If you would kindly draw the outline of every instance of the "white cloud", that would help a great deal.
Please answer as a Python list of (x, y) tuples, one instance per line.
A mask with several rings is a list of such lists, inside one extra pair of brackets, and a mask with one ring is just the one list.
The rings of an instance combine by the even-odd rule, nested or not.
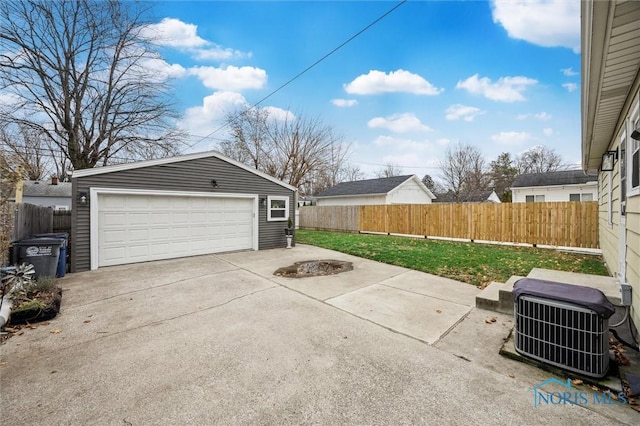
[(295, 115), (290, 111), (286, 110), (276, 107), (268, 106), (261, 109), (268, 111), (268, 119), (272, 120), (283, 121), (287, 120), (291, 121), (296, 119)]
[(438, 95), (445, 89), (438, 89), (429, 82), (419, 75), (401, 69), (387, 73), (380, 71), (372, 70), (367, 74), (360, 75), (351, 82), (343, 86), (345, 91), (350, 94), (370, 95), (375, 94), (399, 92), (404, 92), (422, 95)]
[(545, 47), (566, 47), (571, 49), (576, 53), (580, 53), (580, 1), (555, 0), (520, 1), (506, 0), (493, 0), (492, 5), (493, 22), (503, 26), (511, 38), (522, 40)]
[(187, 70), (179, 64), (170, 64), (159, 58), (154, 59), (150, 59), (146, 60), (141, 64), (145, 71), (151, 71), (151, 74), (160, 81), (164, 81), (171, 78), (179, 78), (183, 77), (187, 74)]
[(209, 43), (197, 35), (197, 26), (193, 24), (188, 24), (173, 18), (164, 18), (160, 23), (147, 25), (143, 30), (143, 36), (147, 37), (153, 40), (157, 43), (161, 45), (179, 48), (190, 48), (204, 46)]
[(5, 106), (3, 105), (9, 106), (14, 105), (20, 101), (21, 99), (20, 97), (13, 93), (6, 92), (4, 93), (0, 93), (0, 106)]
[(519, 120), (524, 120), (530, 118), (528, 117), (532, 117), (538, 120), (542, 121), (546, 121), (551, 120), (552, 116), (546, 112), (542, 112), (534, 114), (530, 113), (526, 114), (521, 114), (516, 117)]
[(370, 120), (367, 124), (369, 128), (380, 128), (387, 129), (393, 132), (398, 133), (419, 132), (430, 131), (431, 129), (427, 126), (421, 123), (419, 119), (413, 113), (403, 113), (401, 114), (395, 114), (385, 118), (381, 117), (376, 117)]
[(549, 128), (544, 128), (543, 130), (543, 134), (545, 137), (549, 137), (553, 136), (554, 132), (553, 129)]
[(197, 76), (207, 88), (218, 90), (224, 90), (237, 91), (247, 89), (258, 89), (263, 88), (267, 80), (267, 76), (266, 71), (258, 68), (245, 66), (239, 67), (229, 66), (225, 68), (209, 67), (202, 66), (200, 67), (194, 67), (189, 69), (189, 74)]
[(353, 99), (332, 99), (331, 102), (334, 106), (341, 107), (350, 107), (354, 106), (358, 104), (357, 100)]
[[(201, 140), (203, 136), (207, 136), (214, 132), (216, 133), (210, 136), (210, 143), (224, 138), (228, 136), (228, 129), (223, 128), (227, 114), (240, 110), (252, 107), (247, 101), (242, 94), (230, 91), (218, 91), (203, 98), (202, 105), (194, 107), (188, 108), (181, 119), (178, 123), (178, 127), (191, 136), (191, 142), (197, 142)], [(295, 115), (289, 111), (276, 107), (268, 106), (261, 109), (269, 111), (269, 118), (275, 120), (296, 119)], [(210, 148), (215, 148), (215, 146), (210, 146)]]
[[(226, 115), (231, 112), (239, 109), (250, 107), (245, 99), (241, 94), (234, 92), (220, 91), (205, 97), (201, 106), (188, 108), (178, 124), (181, 129), (192, 135), (205, 136), (213, 132), (222, 126)], [(213, 135), (217, 138), (224, 136), (226, 133)]]
[(164, 18), (160, 23), (147, 25), (142, 31), (142, 35), (152, 40), (156, 43), (162, 46), (171, 47), (189, 53), (197, 60), (206, 60), (221, 61), (236, 57), (242, 58), (251, 56), (251, 52), (247, 53), (229, 48), (225, 48), (214, 43), (206, 40), (197, 35), (197, 25), (187, 23), (174, 18)]
[(497, 143), (504, 145), (521, 145), (529, 141), (534, 140), (533, 136), (525, 132), (501, 132), (491, 136), (491, 140)]
[(573, 92), (578, 89), (578, 85), (575, 83), (564, 83), (566, 84), (562, 84), (562, 87), (566, 88), (568, 92)]
[(462, 119), (469, 122), (474, 120), (476, 116), (483, 114), (485, 112), (479, 109), (479, 108), (457, 104), (451, 106), (447, 108), (445, 118), (448, 120), (457, 120)]
[(579, 73), (575, 71), (573, 71), (572, 67), (567, 68), (561, 69), (562, 72), (564, 76), (570, 77), (573, 76), (577, 76)]
[(459, 81), (455, 87), (459, 89), (464, 89), (473, 94), (477, 94), (482, 95), (491, 100), (505, 102), (509, 102), (524, 101), (525, 99), (522, 94), (528, 86), (534, 85), (538, 83), (536, 80), (521, 76), (511, 77), (501, 77), (497, 82), (493, 83), (488, 77), (479, 78), (479, 74), (475, 74), (463, 81)]

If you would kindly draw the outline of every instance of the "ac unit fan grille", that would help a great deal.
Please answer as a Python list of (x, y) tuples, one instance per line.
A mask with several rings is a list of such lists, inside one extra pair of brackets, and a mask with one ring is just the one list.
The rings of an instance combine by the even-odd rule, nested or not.
[(608, 320), (603, 318), (593, 311), (579, 306), (548, 299), (522, 295), (515, 301), (515, 345), (518, 352), (526, 356), (567, 370), (594, 377), (603, 377), (607, 372), (609, 365)]

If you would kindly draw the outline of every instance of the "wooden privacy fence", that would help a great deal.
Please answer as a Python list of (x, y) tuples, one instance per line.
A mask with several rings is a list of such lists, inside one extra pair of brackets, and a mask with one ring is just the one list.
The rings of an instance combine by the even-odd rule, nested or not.
[(71, 211), (59, 210), (53, 211), (53, 216), (52, 233), (64, 233), (71, 234)]
[(299, 225), (302, 228), (311, 229), (341, 231), (356, 232), (360, 231), (359, 224), (360, 215), (359, 210), (360, 206), (305, 206), (300, 208)]
[[(353, 209), (353, 206), (320, 207), (305, 207), (301, 209), (300, 228), (389, 233), (490, 241), (587, 248), (598, 248), (598, 201), (592, 202), (503, 203), (454, 203), (357, 206), (359, 219), (356, 223), (357, 230), (353, 225), (349, 228), (341, 228), (341, 223), (335, 220), (345, 208)], [(305, 209), (326, 209), (312, 212)], [(354, 215), (353, 211), (349, 211), (349, 215)]]
[(49, 207), (43, 207), (31, 204), (21, 203), (14, 206), (13, 230), (11, 237), (11, 241), (16, 241), (33, 234), (42, 233), (48, 233), (52, 232), (53, 226), (53, 209)]

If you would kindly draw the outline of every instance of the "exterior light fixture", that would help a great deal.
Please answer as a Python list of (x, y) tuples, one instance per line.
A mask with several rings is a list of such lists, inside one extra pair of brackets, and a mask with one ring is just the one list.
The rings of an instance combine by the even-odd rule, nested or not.
[(89, 200), (89, 198), (87, 192), (78, 192), (77, 197), (77, 199), (78, 205), (85, 206), (88, 204)]
[(267, 201), (267, 197), (265, 196), (260, 196), (259, 199), (260, 207), (266, 207)]
[(618, 158), (618, 152), (619, 151), (616, 150), (612, 151), (607, 151), (603, 154), (602, 159), (601, 171), (613, 171), (614, 169), (615, 160)]
[(214, 179), (213, 178), (210, 182), (213, 188), (218, 188), (218, 184), (216, 180)]

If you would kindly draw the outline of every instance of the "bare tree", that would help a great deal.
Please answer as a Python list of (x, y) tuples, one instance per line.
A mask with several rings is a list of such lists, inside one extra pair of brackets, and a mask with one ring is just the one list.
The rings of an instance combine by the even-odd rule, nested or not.
[(36, 130), (21, 124), (14, 126), (1, 120), (0, 125), (0, 145), (5, 155), (5, 159), (8, 159), (7, 166), (24, 178), (32, 180), (39, 180), (51, 172), (51, 162), (43, 135)]
[(559, 170), (566, 169), (566, 165), (562, 157), (551, 148), (542, 145), (538, 145), (526, 151), (516, 158), (516, 164), (519, 174), (538, 173), (545, 173)]
[(479, 149), (470, 145), (455, 144), (457, 145), (448, 148), (444, 160), (440, 161), (441, 176), (446, 190), (451, 192), (456, 199), (461, 199), (468, 194), (477, 191), (486, 190), (489, 183), (489, 179), (487, 175), (487, 169), (485, 161)]
[(376, 176), (379, 178), (385, 178), (397, 176), (401, 176), (404, 172), (402, 168), (398, 165), (393, 163), (386, 163), (384, 167), (376, 172)]
[(176, 152), (179, 135), (175, 131), (173, 110), (168, 95), (169, 88), (166, 77), (153, 66), (162, 62), (152, 48), (151, 40), (145, 37), (144, 10), (137, 9), (137, 4), (120, 2), (115, 0), (99, 1), (86, 0), (68, 1), (9, 0), (0, 2), (0, 90), (14, 101), (3, 113), (9, 120), (32, 129), (47, 138), (68, 160), (74, 170), (117, 162), (166, 156)]
[(334, 185), (340, 181), (349, 156), (349, 146), (344, 144), (341, 137), (336, 134), (330, 126), (324, 124), (317, 118), (308, 118), (302, 114), (288, 115), (283, 120), (270, 116), (268, 110), (253, 108), (252, 109), (233, 112), (227, 115), (226, 122), (231, 128), (229, 139), (221, 142), (219, 147), (223, 154), (255, 168), (310, 193)]
[(230, 129), (230, 138), (219, 143), (219, 149), (223, 154), (240, 162), (250, 165), (256, 169), (263, 170), (266, 163), (266, 159), (273, 149), (272, 141), (269, 135), (268, 125), (269, 113), (267, 109), (253, 108), (235, 111), (228, 113), (225, 119), (226, 123)]

